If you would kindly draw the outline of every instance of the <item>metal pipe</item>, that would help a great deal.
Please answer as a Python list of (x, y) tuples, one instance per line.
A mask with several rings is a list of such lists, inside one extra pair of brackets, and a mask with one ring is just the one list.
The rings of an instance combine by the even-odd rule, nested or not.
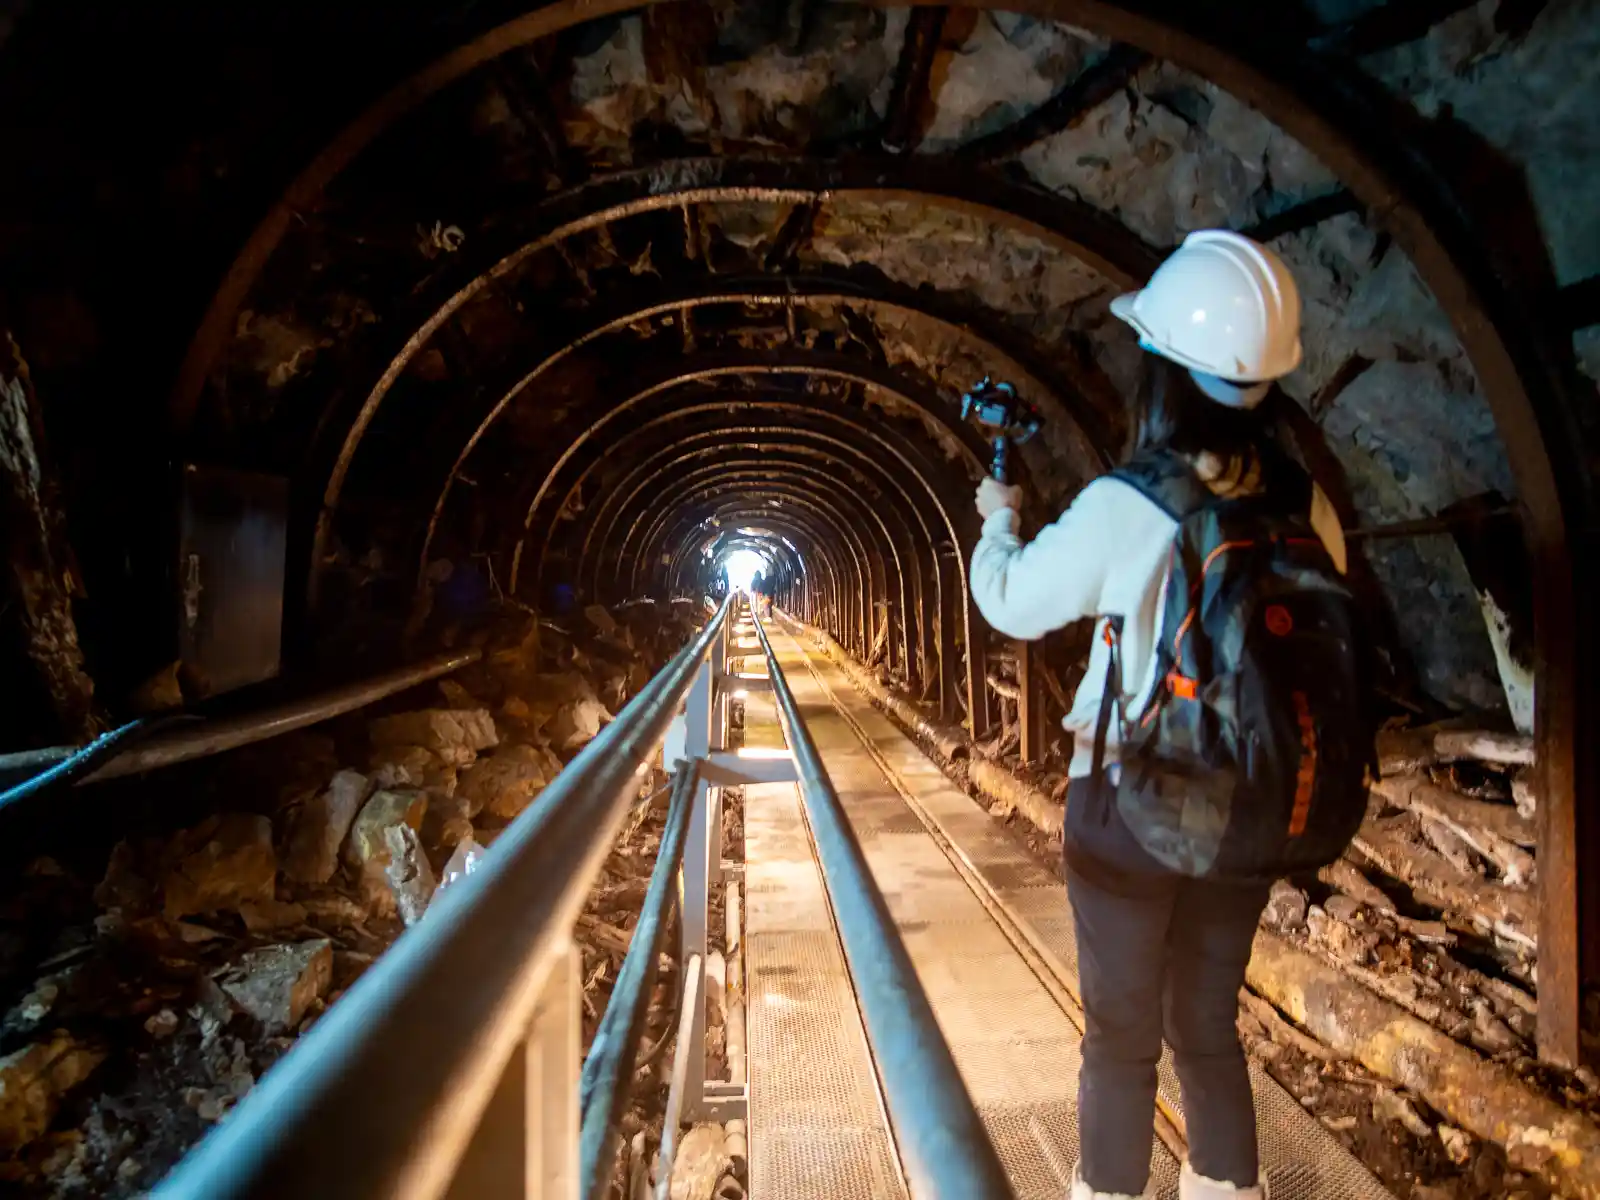
[(476, 649), (437, 655), (418, 663), (319, 694), (252, 713), (213, 721), (158, 737), (114, 757), (101, 768), (78, 781), (79, 785), (135, 774), (215, 754), (275, 737), (348, 713), (406, 689), (450, 673), (478, 660), (482, 651)]
[(336, 1194), (422, 1200), (443, 1194), (513, 1052), (526, 1042), (535, 1005), (553, 965), (569, 944), (570, 930), (637, 793), (639, 771), (650, 761), (727, 616), (726, 602), (704, 627), (498, 838), (477, 873), (439, 898), (424, 921), (409, 930), (291, 1050), (231, 1114), (152, 1194), (162, 1200), (267, 1200), (288, 1195)]
[(616, 1156), (618, 1128), (630, 1095), (639, 1042), (647, 1022), (659, 955), (687, 834), (689, 817), (699, 779), (701, 759), (677, 764), (669, 809), (660, 847), (630, 944), (583, 1068), (580, 1095), (582, 1118), (580, 1141), (580, 1195), (587, 1200), (598, 1200), (609, 1188)]
[[(742, 940), (741, 887), (738, 878), (729, 878), (725, 890), (725, 940), (726, 962), (725, 991), (725, 1043), (730, 1083), (737, 1086), (747, 1085), (746, 1015), (744, 1001), (744, 976)], [(738, 1167), (748, 1156), (746, 1121), (732, 1119), (726, 1126), (726, 1152)]]
[(939, 1197), (979, 1200), (1015, 1195), (964, 1085), (903, 942), (781, 670), (761, 621), (755, 622), (766, 659), (772, 692), (800, 782), (800, 790), (827, 892), (835, 917), (911, 1195), (917, 1200)]
[(695, 953), (686, 960), (680, 1017), (666, 1111), (664, 1117), (655, 1200), (669, 1200), (672, 1169), (677, 1149), (678, 1133), (689, 1068), (689, 1048), (693, 1042), (693, 1025), (698, 1006), (702, 1003), (701, 984), (705, 974), (703, 958)]

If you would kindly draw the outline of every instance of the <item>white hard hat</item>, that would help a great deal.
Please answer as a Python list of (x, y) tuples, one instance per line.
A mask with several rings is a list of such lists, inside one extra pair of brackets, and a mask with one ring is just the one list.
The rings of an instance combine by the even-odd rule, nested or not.
[(1231, 230), (1207, 230), (1190, 233), (1182, 245), (1159, 267), (1143, 290), (1115, 298), (1111, 312), (1136, 330), (1146, 348), (1196, 372), (1236, 383), (1266, 383), (1291, 373), (1301, 362), (1299, 291), (1285, 263), (1268, 248)]

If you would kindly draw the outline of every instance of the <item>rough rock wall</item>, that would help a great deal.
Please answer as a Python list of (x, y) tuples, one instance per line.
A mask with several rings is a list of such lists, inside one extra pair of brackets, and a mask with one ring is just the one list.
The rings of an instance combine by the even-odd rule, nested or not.
[[(1450, 324), (1405, 257), (1356, 214), (1278, 240), (1305, 290), (1307, 361), (1286, 388), (1318, 421), (1345, 471), (1364, 525), (1418, 517), (1479, 491), (1515, 492), (1492, 418)], [(1019, 161), (1035, 181), (1112, 213), (1154, 245), (1172, 245), (1193, 229), (1221, 225), (1242, 227), (1338, 187), (1336, 178), (1299, 143), (1222, 89), (1162, 63), (1079, 125), (1033, 147)], [(1101, 370), (1125, 392), (1132, 386), (1139, 356), (1122, 327), (1106, 316), (1107, 281), (1034, 240), (964, 217), (906, 205), (840, 199), (823, 206), (808, 253), (814, 260), (840, 266), (868, 263), (896, 281), (967, 296), (1003, 315), (1046, 345), (1087, 344)], [(576, 136), (624, 146), (642, 120), (673, 122), (690, 141), (744, 138), (760, 128), (822, 140), (847, 132), (848, 120), (826, 128), (829, 111), (813, 110), (809, 128), (796, 125), (791, 107), (803, 96), (815, 104), (831, 84), (877, 112), (904, 14), (896, 9), (881, 23), (863, 16), (812, 36), (807, 52), (793, 56), (769, 47), (747, 60), (706, 69), (704, 96), (692, 76), (663, 83), (650, 65), (645, 18), (630, 18), (573, 73), (573, 100), (596, 124)], [(1485, 119), (1487, 137), (1516, 148), (1560, 145), (1560, 134), (1528, 140), (1522, 134), (1541, 104), (1564, 113), (1583, 98), (1595, 72), (1582, 60), (1587, 41), (1569, 29), (1586, 5), (1559, 6), (1528, 31), (1493, 32), (1496, 4), (1486, 4), (1377, 64), (1387, 81), (1426, 110), (1469, 100), (1460, 112)], [(1065, 27), (1014, 15), (976, 17), (952, 52), (939, 58), (923, 150), (942, 151), (1001, 126), (1042, 103), (1101, 49)], [(1427, 688), (1446, 703), (1495, 708), (1502, 703), (1476, 597), (1453, 542), (1442, 537), (1407, 543), (1374, 543), (1371, 556)], [(1556, 255), (1584, 276), (1584, 221), (1566, 223), (1562, 173), (1586, 169), (1542, 163), (1533, 191), (1552, 196), (1551, 222), (1565, 230)], [(891, 361), (943, 360), (942, 384), (978, 364), (909, 330), (882, 330)], [(1059, 476), (1037, 452), (1031, 455), (1059, 503), (1078, 481)], [(1506, 100), (1527, 70), (1568, 82), (1529, 88)], [(1053, 457), (1069, 449), (1060, 433), (1046, 443)]]

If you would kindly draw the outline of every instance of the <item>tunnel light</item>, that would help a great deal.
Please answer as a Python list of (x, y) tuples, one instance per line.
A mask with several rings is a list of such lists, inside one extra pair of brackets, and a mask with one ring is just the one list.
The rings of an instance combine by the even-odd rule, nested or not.
[(743, 700), (748, 699), (749, 693), (747, 689), (740, 688), (735, 690), (731, 694), (734, 699)]
[(731, 552), (722, 561), (721, 565), (726, 575), (730, 589), (749, 591), (756, 574), (763, 574), (768, 565), (765, 559), (753, 550), (739, 549)]

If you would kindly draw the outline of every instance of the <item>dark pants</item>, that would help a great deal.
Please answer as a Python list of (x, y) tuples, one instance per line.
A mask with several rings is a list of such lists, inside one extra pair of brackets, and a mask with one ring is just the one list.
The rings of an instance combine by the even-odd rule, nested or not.
[(1138, 1195), (1148, 1178), (1159, 1057), (1164, 1037), (1171, 1046), (1182, 1091), (1191, 1165), (1201, 1176), (1245, 1187), (1257, 1184), (1259, 1171), (1254, 1112), (1246, 1061), (1236, 1034), (1236, 1013), (1255, 928), (1270, 891), (1266, 886), (1236, 886), (1196, 881), (1167, 872), (1141, 850), (1114, 811), (1095, 810), (1100, 800), (1086, 782), (1074, 782), (1069, 793), (1066, 837), (1067, 889), (1075, 920), (1080, 981), (1086, 1023), (1079, 1091), (1082, 1178), (1095, 1191)]

